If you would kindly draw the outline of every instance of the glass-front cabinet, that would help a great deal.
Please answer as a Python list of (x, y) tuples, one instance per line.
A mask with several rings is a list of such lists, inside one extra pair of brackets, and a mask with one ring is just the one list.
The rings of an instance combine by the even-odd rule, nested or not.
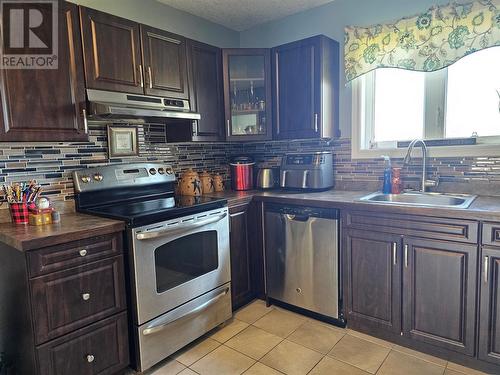
[(226, 130), (226, 139), (234, 141), (263, 140), (272, 139), (271, 85), (270, 70), (270, 51), (266, 49), (224, 49), (223, 54), (224, 85), (225, 120)]

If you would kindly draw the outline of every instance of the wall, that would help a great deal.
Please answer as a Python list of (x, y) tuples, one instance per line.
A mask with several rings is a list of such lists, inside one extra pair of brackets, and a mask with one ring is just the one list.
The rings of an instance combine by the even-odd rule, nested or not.
[(92, 8), (126, 18), (175, 33), (200, 41), (220, 47), (239, 47), (239, 33), (235, 31), (201, 18), (179, 10), (153, 0), (68, 0), (74, 3)]
[[(72, 171), (80, 169), (113, 163), (123, 163), (139, 161), (157, 161), (170, 164), (178, 176), (183, 171), (189, 168), (193, 168), (198, 171), (206, 170), (212, 173), (220, 173), (226, 180), (228, 176), (228, 162), (232, 155), (240, 152), (241, 145), (221, 142), (203, 143), (167, 143), (151, 145), (144, 141), (144, 133), (141, 126), (139, 131), (140, 156), (134, 157), (108, 159), (106, 124), (102, 123), (95, 123), (89, 122), (89, 142), (48, 143), (0, 143), (0, 183), (25, 182), (35, 178), (43, 187), (43, 195), (49, 197), (60, 210), (73, 210), (73, 191)], [(9, 221), (6, 203), (0, 206), (0, 222)]]
[[(450, 0), (335, 0), (328, 4), (278, 20), (269, 22), (251, 29), (244, 31), (240, 34), (240, 46), (249, 48), (258, 47), (271, 47), (296, 40), (319, 34), (323, 34), (336, 40), (341, 43), (341, 61), (343, 61), (343, 51), (344, 29), (345, 25), (353, 25), (368, 26), (376, 23), (389, 21), (418, 13), (435, 4), (447, 4)], [(343, 137), (351, 137), (351, 89), (345, 85), (342, 63), (341, 65), (340, 115), (340, 127)]]
[[(382, 189), (382, 179), (384, 168), (384, 163), (382, 159), (372, 160), (351, 160), (351, 139), (343, 138), (329, 143), (323, 140), (282, 141), (276, 142), (257, 142), (245, 144), (241, 150), (236, 150), (255, 157), (258, 166), (279, 166), (283, 155), (290, 153), (317, 151), (332, 151), (334, 156), (334, 168), (335, 188), (341, 190), (375, 191)], [(486, 195), (500, 195), (500, 157), (465, 157), (461, 158), (429, 158), (427, 170), (429, 179), (439, 179), (439, 186), (432, 190), (444, 192), (467, 193)], [(411, 165), (403, 168), (402, 173), (404, 188), (420, 189), (422, 167), (420, 158), (413, 158)], [(393, 167), (402, 167), (402, 159), (393, 159)], [(415, 151), (416, 156), (420, 151)]]

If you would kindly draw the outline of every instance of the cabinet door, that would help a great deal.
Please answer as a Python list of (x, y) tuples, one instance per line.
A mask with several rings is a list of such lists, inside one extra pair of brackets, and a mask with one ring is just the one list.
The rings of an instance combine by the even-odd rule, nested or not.
[(194, 140), (201, 141), (215, 141), (224, 139), (222, 103), (222, 63), (221, 50), (215, 47), (191, 40), (187, 41), (188, 49), (188, 65), (190, 68), (190, 88), (191, 103), (194, 109), (201, 114), (201, 120), (197, 120), (197, 125), (194, 134)]
[(347, 320), (352, 327), (368, 330), (381, 329), (399, 334), (401, 330), (401, 236), (355, 230), (348, 230), (345, 239), (346, 258), (345, 262), (346, 282)]
[(311, 38), (276, 47), (272, 51), (273, 81), (273, 96), (275, 120), (274, 118), (275, 133), (278, 139), (294, 139), (319, 137), (321, 133), (321, 81), (320, 40), (316, 38)]
[(479, 357), (480, 359), (500, 365), (500, 249), (483, 248), (482, 253), (482, 262), (480, 284), (481, 297), (480, 308), (479, 331)]
[(248, 204), (230, 208), (230, 252), (231, 262), (232, 300), (233, 310), (249, 302), (253, 299), (252, 283), (251, 278), (251, 261), (247, 227), (248, 223)]
[(188, 99), (189, 93), (187, 81), (186, 46), (186, 40), (182, 37), (168, 32), (143, 25), (141, 25), (141, 37), (142, 41), (145, 81), (145, 94), (152, 95), (164, 96), (182, 99)]
[(0, 120), (0, 141), (76, 141), (87, 140), (86, 127), (82, 114), (85, 107), (84, 76), (82, 66), (82, 59), (77, 6), (63, 1), (60, 8), (59, 22), (58, 55), (58, 69), (0, 69), (0, 85), (1, 107), (3, 114)]
[(405, 238), (404, 246), (403, 297), (403, 328), (404, 334), (414, 339), (469, 355), (474, 355), (475, 319), (477, 276), (477, 246), (433, 240)]
[(87, 88), (142, 94), (144, 91), (143, 70), (141, 60), (139, 24), (132, 21), (80, 6), (80, 12)]
[(237, 141), (268, 140), (272, 138), (271, 84), (270, 63), (270, 51), (266, 49), (224, 49), (223, 54), (224, 96), (226, 135), (226, 140)]

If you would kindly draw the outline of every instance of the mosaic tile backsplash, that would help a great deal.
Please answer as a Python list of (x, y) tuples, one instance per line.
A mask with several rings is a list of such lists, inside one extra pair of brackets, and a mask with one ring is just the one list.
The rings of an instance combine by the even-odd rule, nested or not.
[[(352, 160), (350, 139), (341, 139), (330, 142), (322, 140), (255, 142), (243, 144), (222, 142), (162, 144), (149, 145), (144, 142), (144, 134), (138, 134), (141, 140), (140, 157), (117, 159), (108, 159), (106, 125), (98, 123), (90, 124), (90, 136), (88, 142), (74, 143), (50, 143), (45, 144), (9, 143), (0, 144), (0, 183), (16, 181), (24, 181), (35, 178), (44, 186), (44, 195), (48, 196), (54, 201), (71, 201), (73, 196), (72, 170), (112, 163), (143, 161), (160, 161), (170, 163), (178, 174), (190, 167), (200, 171), (205, 170), (222, 174), (224, 178), (229, 179), (228, 163), (233, 156), (242, 154), (254, 156), (258, 166), (279, 166), (283, 155), (287, 153), (313, 151), (333, 151), (336, 189), (365, 190), (380, 190), (384, 165), (382, 160)], [(441, 184), (438, 190), (460, 192), (471, 192), (490, 195), (500, 195), (500, 151), (498, 156), (485, 157), (443, 158), (430, 158), (428, 169), (430, 179), (439, 176)], [(405, 186), (417, 187), (420, 173), (420, 159), (414, 158), (411, 166), (404, 169), (402, 174)], [(403, 160), (397, 159), (393, 163), (400, 166)]]

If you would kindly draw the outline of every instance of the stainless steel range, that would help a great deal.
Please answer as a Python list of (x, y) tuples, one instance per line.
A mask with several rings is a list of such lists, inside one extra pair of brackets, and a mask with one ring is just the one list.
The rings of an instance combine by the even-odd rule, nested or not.
[(231, 317), (231, 309), (228, 208), (226, 200), (204, 197), (174, 197), (175, 177), (170, 166), (158, 163), (138, 163), (99, 167), (74, 172), (76, 206), (79, 212), (123, 220), (127, 225), (125, 242), (127, 246), (129, 263), (131, 300), (131, 323), (135, 349), (135, 366), (138, 371), (144, 371)]

